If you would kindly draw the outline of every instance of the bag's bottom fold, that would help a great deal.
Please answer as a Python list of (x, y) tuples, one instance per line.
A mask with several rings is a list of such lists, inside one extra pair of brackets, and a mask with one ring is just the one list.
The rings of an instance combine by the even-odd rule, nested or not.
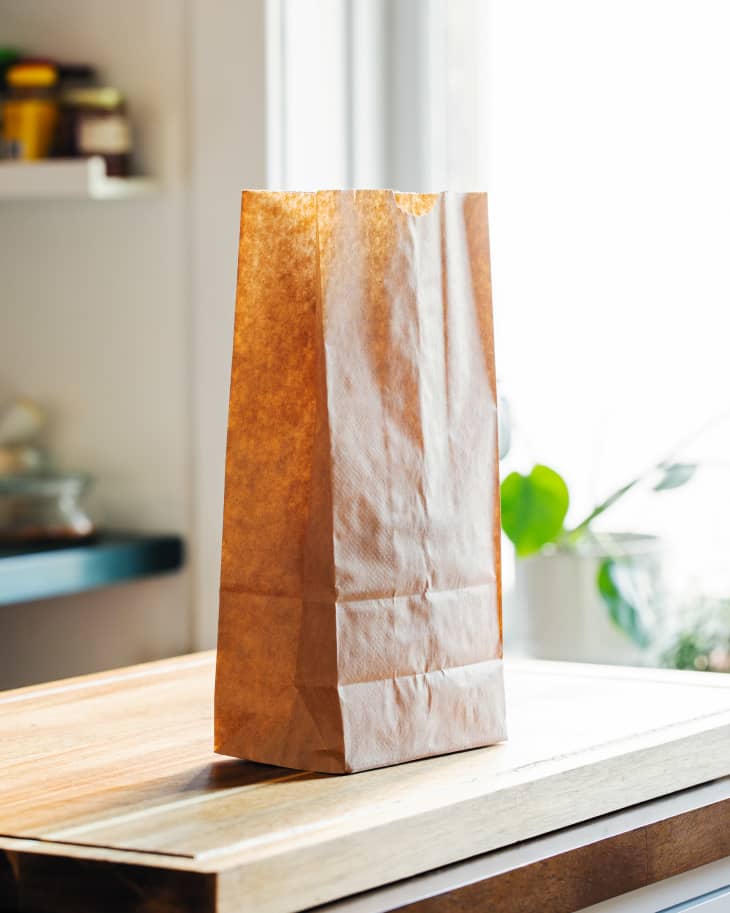
[[(302, 603), (294, 599), (265, 597), (231, 591), (221, 592), (221, 640), (216, 681), (215, 750), (220, 753), (262, 763), (330, 773), (354, 772), (493, 744), (506, 738), (504, 688), (494, 583), (476, 587), (390, 601), (401, 621), (384, 627), (378, 639), (373, 630), (374, 615), (387, 618), (388, 613), (373, 613), (372, 601), (364, 600), (362, 611), (353, 610), (353, 604)], [(410, 640), (411, 650), (399, 663), (392, 655), (384, 665), (399, 672), (385, 674), (382, 653), (393, 651), (395, 629), (408, 624), (405, 615), (417, 620), (418, 637)], [(356, 664), (361, 678), (353, 681), (338, 664), (338, 655), (351, 671)], [(422, 662), (414, 662), (413, 643), (423, 644)], [(360, 662), (353, 663), (354, 643), (359, 642)], [(372, 657), (370, 678), (366, 677), (368, 653)], [(368, 638), (360, 629), (367, 618)], [(262, 652), (260, 644), (269, 643), (270, 649)]]

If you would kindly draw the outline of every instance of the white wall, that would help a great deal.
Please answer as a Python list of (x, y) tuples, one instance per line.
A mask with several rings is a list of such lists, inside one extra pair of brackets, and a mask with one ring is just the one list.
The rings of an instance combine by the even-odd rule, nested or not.
[[(0, 399), (23, 392), (46, 404), (54, 418), (49, 439), (67, 467), (90, 469), (99, 479), (95, 501), (100, 518), (110, 527), (190, 533), (191, 502), (188, 230), (186, 184), (189, 115), (186, 5), (178, 0), (128, 0), (123, 5), (93, 0), (66, 0), (62, 5), (41, 0), (0, 0), (1, 39), (34, 53), (98, 64), (104, 79), (127, 92), (135, 130), (139, 167), (162, 181), (162, 192), (154, 198), (115, 203), (69, 202), (0, 203), (0, 275), (2, 279), (0, 342)], [(191, 581), (187, 573), (34, 604), (0, 607), (0, 687), (67, 675), (183, 652), (192, 646)]]
[(194, 543), (195, 599), (194, 641), (196, 648), (210, 648), (216, 643), (226, 433), (241, 197), (241, 189), (267, 187), (269, 164), (267, 152), (267, 0), (232, 3), (227, 0), (192, 0), (190, 25), (191, 43), (191, 164), (192, 168), (191, 251), (193, 316), (192, 331), (193, 430), (195, 474), (193, 539)]

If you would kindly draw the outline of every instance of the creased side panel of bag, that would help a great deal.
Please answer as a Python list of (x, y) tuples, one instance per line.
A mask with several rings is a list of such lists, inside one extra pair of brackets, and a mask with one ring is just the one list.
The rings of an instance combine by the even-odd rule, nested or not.
[(486, 197), (480, 194), (402, 195), (385, 191), (319, 192), (317, 209), (332, 475), (333, 533), (338, 682), (347, 770), (359, 770), (491, 744), (505, 738), (500, 602), (497, 426), (489, 272)]
[(215, 747), (218, 752), (266, 763), (301, 768), (343, 770), (341, 715), (337, 704), (315, 719), (299, 691), (298, 672), (303, 652), (317, 657), (323, 670), (329, 665), (335, 680), (336, 664), (333, 617), (328, 645), (327, 633), (303, 624), (303, 551), (311, 503), (317, 392), (316, 316), (318, 291), (315, 194), (247, 192), (243, 193), (236, 309), (229, 412), (215, 704)]

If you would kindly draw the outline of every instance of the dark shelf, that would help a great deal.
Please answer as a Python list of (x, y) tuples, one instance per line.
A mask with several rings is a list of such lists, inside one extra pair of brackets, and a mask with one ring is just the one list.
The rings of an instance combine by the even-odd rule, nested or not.
[(83, 544), (65, 545), (46, 544), (37, 546), (12, 548), (0, 547), (0, 605), (4, 605), (70, 594), (176, 570), (182, 566), (184, 555), (183, 540), (177, 535), (142, 535), (118, 533), (105, 533)]

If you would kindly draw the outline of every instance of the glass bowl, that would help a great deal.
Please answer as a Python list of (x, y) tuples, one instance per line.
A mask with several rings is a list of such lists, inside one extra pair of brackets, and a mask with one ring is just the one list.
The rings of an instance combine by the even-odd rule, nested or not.
[(0, 544), (29, 544), (47, 541), (69, 541), (85, 539), (93, 535), (95, 531), (94, 524), (83, 506), (83, 498), (91, 486), (93, 477), (84, 473), (61, 473), (57, 474), (0, 476)]

